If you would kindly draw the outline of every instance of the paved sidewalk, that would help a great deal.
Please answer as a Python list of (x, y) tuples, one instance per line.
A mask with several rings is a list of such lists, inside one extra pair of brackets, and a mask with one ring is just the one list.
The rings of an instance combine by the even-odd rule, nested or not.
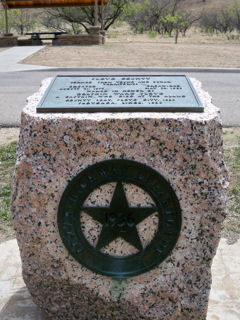
[(21, 47), (16, 46), (0, 52), (0, 72), (5, 72), (22, 71), (35, 70), (48, 69), (52, 69), (51, 67), (22, 64), (18, 63), (22, 60), (31, 55), (44, 48), (44, 46), (25, 46)]
[[(229, 246), (225, 239), (221, 239), (212, 267), (213, 282), (212, 283), (207, 320), (240, 320), (240, 240), (234, 244)], [(21, 274), (21, 262), (17, 243), (15, 239), (0, 244), (1, 259), (0, 262), (0, 320), (47, 320), (47, 318), (36, 305), (32, 302), (31, 297), (23, 281)]]

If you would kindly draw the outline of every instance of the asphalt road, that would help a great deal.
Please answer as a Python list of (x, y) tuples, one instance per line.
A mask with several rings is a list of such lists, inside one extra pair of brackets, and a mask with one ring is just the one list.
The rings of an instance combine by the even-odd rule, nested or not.
[(176, 72), (176, 70), (163, 70), (159, 71), (153, 70), (129, 70), (120, 69), (108, 71), (104, 70), (97, 70), (86, 71), (74, 69), (55, 69), (51, 70), (40, 70), (32, 71), (10, 72), (0, 72), (0, 126), (18, 126), (20, 122), (21, 111), (25, 105), (27, 97), (37, 91), (40, 85), (41, 81), (45, 78), (54, 76), (58, 74), (76, 75), (85, 74), (170, 74), (186, 74), (201, 81), (204, 90), (209, 92), (213, 99), (213, 103), (221, 109), (224, 126), (240, 126), (240, 72), (225, 72), (213, 71), (191, 72)]

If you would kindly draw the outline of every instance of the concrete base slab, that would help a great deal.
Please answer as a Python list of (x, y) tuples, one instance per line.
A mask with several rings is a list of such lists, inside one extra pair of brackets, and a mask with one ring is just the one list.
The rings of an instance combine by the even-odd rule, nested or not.
[(40, 309), (33, 303), (29, 292), (26, 287), (24, 282), (22, 278), (22, 274), (21, 261), (18, 247), (17, 243), (15, 239), (5, 242), (0, 244), (1, 259), (0, 264), (0, 320), (43, 320), (47, 319)]
[(240, 320), (240, 240), (232, 245), (227, 245), (226, 239), (221, 239), (216, 255), (213, 261), (212, 268), (212, 284), (209, 303), (207, 320)]
[[(240, 320), (240, 271), (239, 267), (240, 263), (240, 240), (236, 243), (232, 245), (227, 245), (226, 239), (221, 239), (217, 252), (212, 265), (212, 275), (213, 279), (209, 303), (207, 320)], [(32, 301), (31, 297), (23, 281), (21, 273), (21, 261), (16, 238), (0, 244), (1, 259), (0, 264), (0, 320), (49, 320), (46, 316)]]

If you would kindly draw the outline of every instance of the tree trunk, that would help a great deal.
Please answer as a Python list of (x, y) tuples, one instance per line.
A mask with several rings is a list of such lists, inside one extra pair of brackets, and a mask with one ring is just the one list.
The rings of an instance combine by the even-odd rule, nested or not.
[(103, 9), (104, 3), (103, 5), (103, 0), (101, 0), (101, 29), (103, 32), (104, 28), (104, 22), (103, 11), (104, 7)]
[(95, 22), (94, 20), (94, 25), (97, 26), (98, 24), (98, 0), (95, 0), (94, 12)]
[(175, 39), (175, 44), (177, 44), (179, 34), (179, 30), (180, 29), (176, 28)]

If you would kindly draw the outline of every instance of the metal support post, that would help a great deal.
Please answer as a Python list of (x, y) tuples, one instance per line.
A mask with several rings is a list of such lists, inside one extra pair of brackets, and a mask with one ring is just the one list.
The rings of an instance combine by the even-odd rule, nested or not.
[(98, 26), (98, 0), (95, 0), (95, 8), (94, 6), (95, 10), (94, 14), (95, 12), (95, 21), (94, 25), (97, 26)]
[(101, 0), (101, 30), (104, 31), (104, 18), (103, 13), (104, 7), (103, 0)]
[(5, 12), (5, 34), (8, 34), (9, 33), (8, 22), (8, 18), (7, 7), (5, 4), (4, 8)]

